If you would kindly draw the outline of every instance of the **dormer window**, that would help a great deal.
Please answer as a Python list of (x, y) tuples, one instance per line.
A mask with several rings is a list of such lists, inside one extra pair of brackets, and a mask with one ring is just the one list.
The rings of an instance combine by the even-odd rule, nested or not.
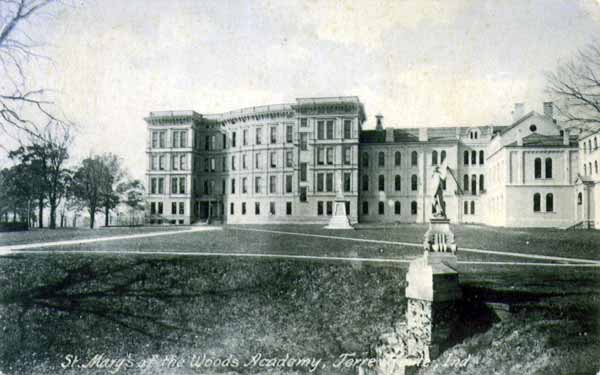
[(537, 126), (535, 124), (531, 124), (533, 125), (530, 125), (529, 130), (533, 133), (537, 131)]
[(478, 138), (479, 132), (476, 130), (470, 130), (469, 133), (469, 138), (473, 140), (479, 139)]

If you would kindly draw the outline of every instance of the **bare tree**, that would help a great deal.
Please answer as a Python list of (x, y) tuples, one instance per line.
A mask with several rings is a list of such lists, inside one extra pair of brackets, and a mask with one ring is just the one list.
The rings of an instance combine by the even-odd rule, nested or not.
[(0, 0), (0, 128), (5, 131), (12, 129), (23, 131), (31, 135), (40, 136), (40, 130), (36, 124), (40, 122), (40, 119), (58, 121), (60, 120), (53, 112), (52, 103), (46, 96), (46, 89), (38, 87), (30, 87), (31, 83), (26, 76), (26, 68), (34, 59), (46, 59), (36, 51), (41, 44), (33, 40), (28, 33), (28, 29), (34, 26), (46, 9), (48, 9), (60, 0)]
[(568, 126), (586, 129), (600, 125), (600, 47), (597, 42), (580, 50), (572, 60), (559, 66), (556, 71), (547, 74), (547, 91), (556, 96), (556, 104), (560, 115)]

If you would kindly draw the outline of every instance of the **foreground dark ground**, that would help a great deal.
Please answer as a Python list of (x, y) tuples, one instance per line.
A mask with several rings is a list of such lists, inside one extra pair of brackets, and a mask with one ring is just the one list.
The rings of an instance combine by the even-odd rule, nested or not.
[[(194, 354), (226, 359), (231, 355), (243, 363), (258, 353), (270, 357), (297, 356), (322, 358), (324, 366), (315, 373), (334, 374), (356, 373), (352, 370), (334, 369), (332, 365), (341, 353), (355, 352), (362, 356), (368, 356), (380, 333), (403, 318), (405, 265), (217, 257), (105, 255), (77, 254), (26, 254), (0, 257), (0, 371), (6, 374), (109, 374), (107, 369), (65, 370), (59, 367), (69, 353), (88, 360), (100, 352), (112, 358), (132, 357), (137, 363), (154, 355), (177, 355), (186, 361), (178, 368), (165, 368), (155, 364), (143, 369), (120, 369), (125, 374), (308, 373), (306, 367), (280, 371), (251, 367), (190, 368), (189, 360)], [(466, 265), (461, 268), (461, 281), (465, 296), (463, 327), (455, 339), (457, 344), (421, 373), (432, 374), (596, 374), (600, 368), (600, 269), (582, 268)], [(124, 240), (73, 247), (80, 250), (97, 249), (260, 252), (269, 250), (283, 253), (355, 255), (381, 254), (385, 257), (414, 258), (421, 252), (416, 248), (243, 231), (231, 228), (220, 232), (193, 233), (128, 241)], [(397, 241), (418, 242), (421, 234), (418, 227), (403, 233), (375, 230), (334, 233), (345, 236), (366, 236)], [(501, 321), (484, 305), (485, 301), (509, 304), (514, 312), (509, 319)], [(522, 234), (497, 234), (518, 244), (525, 238), (542, 235), (526, 231)], [(321, 228), (281, 226), (268, 229), (321, 233)], [(591, 258), (595, 242), (580, 254)], [(477, 235), (486, 244), (488, 233)], [(560, 255), (574, 256), (551, 248)], [(466, 241), (470, 232), (465, 232), (461, 238)]]

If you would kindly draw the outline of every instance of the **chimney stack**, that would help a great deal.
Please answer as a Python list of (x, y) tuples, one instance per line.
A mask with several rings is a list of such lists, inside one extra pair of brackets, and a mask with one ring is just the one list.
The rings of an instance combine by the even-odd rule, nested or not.
[(379, 114), (378, 114), (374, 117), (376, 117), (376, 130), (381, 131), (383, 130), (383, 115)]
[(385, 141), (386, 143), (390, 143), (394, 142), (394, 129), (392, 128), (386, 128), (385, 131)]
[(543, 105), (543, 109), (544, 115), (550, 118), (553, 118), (553, 102), (544, 102)]
[(524, 103), (520, 102), (514, 104), (514, 109), (512, 112), (513, 118), (513, 122), (515, 122), (524, 116), (525, 112)]
[(563, 136), (563, 145), (568, 146), (570, 145), (570, 140), (569, 131), (568, 129), (564, 129), (562, 130)]
[(517, 131), (517, 145), (519, 146), (523, 146), (523, 138), (522, 131), (523, 130), (519, 129)]
[(428, 140), (428, 129), (423, 127), (421, 128), (419, 128), (419, 142), (427, 142)]

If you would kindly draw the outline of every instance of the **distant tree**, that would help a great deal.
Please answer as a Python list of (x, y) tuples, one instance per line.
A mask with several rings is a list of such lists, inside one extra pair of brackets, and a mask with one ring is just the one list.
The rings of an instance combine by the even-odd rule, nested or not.
[(121, 197), (121, 203), (124, 203), (129, 209), (129, 214), (130, 218), (134, 218), (137, 211), (144, 210), (144, 195), (145, 191), (144, 186), (141, 180), (135, 179), (123, 182), (118, 185), (117, 190)]
[(102, 181), (100, 200), (100, 204), (103, 208), (105, 219), (105, 226), (109, 225), (110, 212), (118, 206), (120, 202), (120, 197), (117, 188), (126, 176), (126, 174), (123, 168), (121, 159), (117, 156), (111, 153), (107, 153), (100, 156), (99, 158), (106, 168), (108, 172), (109, 176)]
[(90, 228), (94, 229), (95, 221), (95, 214), (102, 209), (103, 196), (105, 193), (103, 189), (112, 181), (111, 172), (107, 166), (99, 156), (95, 156), (84, 159), (73, 175), (71, 190), (74, 198), (80, 202), (83, 206), (87, 208), (90, 216)]
[(568, 126), (572, 127), (587, 128), (600, 125), (600, 47), (597, 42), (580, 50), (572, 60), (559, 66), (556, 71), (547, 74), (547, 91), (558, 98), (556, 105), (560, 114)]

